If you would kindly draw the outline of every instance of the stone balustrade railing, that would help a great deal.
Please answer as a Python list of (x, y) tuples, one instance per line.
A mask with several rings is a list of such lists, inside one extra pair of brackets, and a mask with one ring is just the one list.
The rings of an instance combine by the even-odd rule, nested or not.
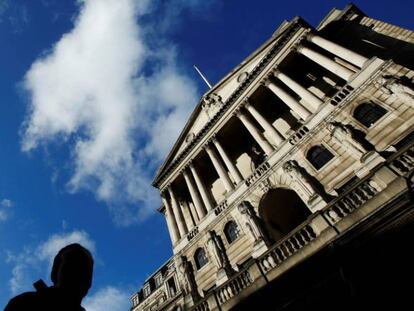
[(266, 173), (270, 168), (270, 164), (266, 161), (265, 160), (253, 173), (253, 174), (246, 178), (245, 182), (246, 186), (249, 186), (259, 179), (262, 175)]
[(200, 302), (193, 308), (193, 311), (210, 311), (210, 310), (207, 300), (204, 300)]
[(248, 270), (245, 270), (240, 273), (215, 290), (219, 303), (220, 304), (224, 304), (224, 303), (240, 293), (244, 289), (254, 282), (253, 281), (249, 274)]
[(297, 229), (287, 237), (278, 243), (269, 251), (263, 255), (258, 259), (259, 264), (261, 268), (265, 273), (269, 271), (279, 265), (312, 241), (318, 236), (308, 222)]
[(331, 98), (330, 103), (335, 106), (339, 105), (353, 90), (353, 86), (352, 88), (350, 85), (346, 85), (342, 88)]
[(309, 129), (305, 126), (301, 126), (298, 130), (293, 133), (291, 139), (290, 137), (289, 142), (291, 145), (295, 145), (296, 144), (309, 133)]
[(199, 232), (198, 226), (194, 227), (187, 235), (187, 240), (189, 241), (193, 239)]
[(219, 204), (214, 210), (214, 212), (216, 216), (220, 214), (226, 209), (228, 208), (228, 204), (227, 200), (225, 200)]
[(377, 194), (381, 190), (374, 180), (370, 179), (367, 179), (354, 188), (343, 195), (338, 199), (328, 206), (324, 211), (325, 214), (331, 222), (332, 224), (336, 223), (351, 213)]
[(404, 152), (400, 154), (396, 157), (390, 162), (390, 166), (402, 176), (403, 176), (410, 172), (414, 169), (414, 146), (412, 146), (409, 148)]

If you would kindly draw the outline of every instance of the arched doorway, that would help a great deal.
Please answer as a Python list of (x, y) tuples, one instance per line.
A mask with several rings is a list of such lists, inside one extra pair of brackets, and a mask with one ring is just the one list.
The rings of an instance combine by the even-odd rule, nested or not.
[(307, 218), (311, 213), (299, 196), (293, 190), (282, 188), (270, 189), (261, 200), (259, 206), (259, 214), (273, 242), (276, 242), (282, 238), (307, 219)]

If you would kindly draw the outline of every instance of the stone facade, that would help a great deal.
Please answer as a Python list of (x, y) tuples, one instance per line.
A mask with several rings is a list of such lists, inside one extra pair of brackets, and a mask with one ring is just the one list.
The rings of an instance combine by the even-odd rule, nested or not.
[(163, 204), (160, 211), (166, 218), (173, 246), (173, 257), (146, 282), (141, 290), (132, 297), (133, 311), (162, 310), (230, 310), (285, 274), (353, 230), (362, 221), (368, 226), (379, 213), (391, 208), (391, 201), (400, 200), (392, 209), (407, 205), (407, 180), (414, 167), (413, 129), (414, 125), (414, 32), (368, 17), (352, 4), (341, 10), (332, 10), (316, 29), (299, 18), (283, 23), (271, 38), (203, 96), (168, 157), (157, 173), (153, 185), (160, 190)]

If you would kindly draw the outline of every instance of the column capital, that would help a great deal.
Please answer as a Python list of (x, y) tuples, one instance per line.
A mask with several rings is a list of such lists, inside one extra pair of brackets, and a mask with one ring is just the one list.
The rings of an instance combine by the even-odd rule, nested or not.
[(210, 151), (211, 149), (211, 140), (209, 140), (203, 145), (203, 149), (206, 151)]
[(304, 39), (308, 40), (306, 41), (311, 41), (313, 38), (317, 36), (318, 35), (309, 30), (309, 31), (307, 32), (303, 35)]
[(241, 104), (240, 105), (241, 108), (246, 108), (250, 106), (251, 106), (251, 102), (250, 98), (246, 96), (243, 100)]
[(291, 50), (296, 53), (300, 54), (302, 51), (304, 47), (303, 44), (303, 40), (299, 40), (295, 43), (294, 43)]
[(273, 82), (270, 79), (269, 75), (268, 75), (260, 81), (260, 84), (265, 87), (267, 87)]
[(160, 194), (161, 198), (162, 198), (166, 199), (166, 193), (167, 191), (165, 187), (161, 192), (160, 190)]
[(274, 67), (271, 71), (272, 76), (273, 76), (277, 78), (281, 73), (281, 72), (278, 67)]
[(180, 174), (184, 176), (188, 176), (187, 167), (188, 166), (184, 166), (180, 171)]
[(234, 116), (240, 118), (240, 116), (244, 115), (244, 113), (241, 108), (243, 107), (238, 106), (240, 107), (237, 107), (233, 113)]
[(217, 142), (217, 133), (213, 133), (210, 138), (209, 141), (214, 144)]

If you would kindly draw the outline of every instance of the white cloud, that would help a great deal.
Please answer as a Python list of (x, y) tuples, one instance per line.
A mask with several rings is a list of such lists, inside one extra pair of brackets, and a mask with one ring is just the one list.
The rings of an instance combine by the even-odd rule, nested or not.
[(173, 22), (171, 16), (177, 16), (176, 12), (167, 16), (155, 16), (153, 22), (141, 22), (142, 16), (156, 11), (162, 3), (179, 11), (186, 7), (193, 10), (200, 6), (206, 6), (205, 1), (191, 1), (171, 0), (167, 1), (109, 0), (79, 0), (80, 12), (74, 23), (74, 28), (63, 36), (54, 46), (51, 52), (35, 61), (25, 76), (24, 85), (30, 96), (30, 108), (23, 126), (22, 149), (27, 152), (53, 142), (63, 142), (70, 147), (73, 173), (68, 183), (69, 191), (76, 192), (82, 190), (92, 191), (98, 199), (107, 202), (117, 224), (128, 225), (141, 220), (151, 213), (158, 204), (156, 192), (150, 185), (153, 172), (170, 148), (184, 125), (186, 119), (198, 100), (197, 90), (194, 83), (180, 71), (174, 45), (168, 42), (158, 30), (158, 21), (163, 20)]
[(130, 300), (130, 295), (126, 293), (121, 289), (112, 286), (108, 286), (97, 291), (94, 295), (86, 297), (83, 304), (82, 304), (87, 311), (100, 311), (104, 310), (117, 311), (124, 311), (129, 309), (131, 305)]
[(74, 243), (78, 243), (90, 250), (93, 254), (96, 253), (96, 247), (94, 242), (85, 231), (76, 230), (71, 232), (52, 235), (47, 240), (40, 243), (34, 247), (25, 247), (20, 253), (16, 254), (8, 252), (7, 257), (7, 262), (13, 265), (12, 272), (12, 276), (9, 281), (9, 287), (13, 295), (20, 292), (32, 290), (32, 283), (38, 279), (50, 275), (50, 271), (54, 258), (60, 249), (69, 244)]
[(12, 200), (8, 199), (2, 199), (0, 202), (0, 222), (6, 221), (10, 216), (11, 212), (10, 213), (10, 208), (14, 206), (14, 202)]

